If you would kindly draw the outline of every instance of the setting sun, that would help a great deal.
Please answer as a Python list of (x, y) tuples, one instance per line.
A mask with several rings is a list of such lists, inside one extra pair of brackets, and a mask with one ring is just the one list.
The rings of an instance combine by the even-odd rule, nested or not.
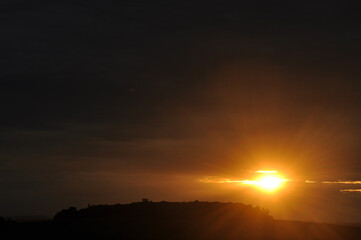
[(285, 183), (290, 180), (285, 178), (275, 170), (259, 170), (257, 171), (251, 171), (258, 176), (256, 176), (249, 179), (239, 180), (241, 179), (232, 179), (217, 177), (212, 177), (212, 176), (200, 178), (199, 177), (198, 182), (205, 183), (222, 183), (220, 184), (228, 183), (232, 183), (254, 187), (264, 192), (268, 193), (272, 193), (283, 187)]
[(287, 181), (287, 179), (283, 179), (280, 175), (276, 174), (263, 174), (259, 179), (255, 181), (255, 185), (261, 189), (262, 190), (268, 192), (273, 192), (282, 187), (285, 181)]

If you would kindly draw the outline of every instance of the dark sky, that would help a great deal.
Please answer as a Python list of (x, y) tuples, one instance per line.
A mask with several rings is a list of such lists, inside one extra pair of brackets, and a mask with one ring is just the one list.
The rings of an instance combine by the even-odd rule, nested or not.
[[(136, 201), (146, 197), (156, 200), (182, 200), (237, 201), (268, 207), (275, 217), (327, 221), (361, 221), (361, 210), (357, 203), (361, 200), (361, 192), (339, 192), (346, 187), (336, 184), (301, 184), (296, 181), (359, 181), (361, 177), (361, 67), (361, 16), (356, 1), (159, 1), (100, 1), (93, 0), (51, 1), (1, 0), (0, 6), (0, 215), (26, 215), (39, 214), (52, 215), (57, 211), (71, 205), (84, 208), (87, 204), (110, 203)], [(278, 200), (263, 198), (239, 187), (198, 183), (196, 179), (207, 176), (242, 178), (246, 172), (260, 169), (277, 169), (295, 182)], [(360, 184), (352, 184), (352, 189), (361, 189)]]

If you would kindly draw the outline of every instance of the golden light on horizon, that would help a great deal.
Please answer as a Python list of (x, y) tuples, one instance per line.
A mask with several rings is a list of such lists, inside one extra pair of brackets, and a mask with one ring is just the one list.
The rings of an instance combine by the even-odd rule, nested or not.
[(253, 171), (252, 170), (253, 174), (258, 174), (252, 179), (247, 179), (241, 180), (216, 177), (211, 176), (198, 179), (198, 182), (207, 183), (219, 183), (224, 184), (228, 183), (233, 184), (248, 185), (255, 188), (260, 190), (266, 193), (273, 193), (282, 188), (285, 184), (289, 180), (285, 178), (275, 170), (259, 170), (257, 171)]
[(263, 174), (261, 177), (256, 180), (254, 184), (260, 189), (263, 191), (268, 192), (274, 192), (283, 186), (287, 179), (284, 179), (281, 175), (277, 174)]
[(272, 193), (280, 189), (284, 185), (287, 180), (275, 170), (259, 170), (254, 172), (260, 175), (259, 176), (254, 182), (254, 185), (259, 189), (263, 191), (263, 192)]
[(259, 170), (254, 173), (259, 174), (259, 178), (258, 176), (255, 180), (249, 180), (239, 181), (243, 184), (247, 184), (255, 186), (257, 188), (262, 191), (267, 193), (271, 193), (275, 192), (284, 186), (285, 182), (289, 180), (287, 179), (286, 179), (275, 170)]

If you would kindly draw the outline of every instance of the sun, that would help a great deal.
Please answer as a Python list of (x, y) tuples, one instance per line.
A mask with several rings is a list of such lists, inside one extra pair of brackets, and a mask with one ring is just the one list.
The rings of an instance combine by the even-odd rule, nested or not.
[(224, 184), (224, 183), (241, 185), (245, 186), (249, 186), (265, 193), (273, 193), (277, 191), (285, 185), (289, 181), (293, 181), (286, 178), (275, 170), (260, 170), (256, 171), (249, 171), (256, 175), (250, 179), (243, 179), (245, 180), (237, 179), (219, 178), (212, 179), (212, 177), (208, 177), (204, 179), (200, 179), (197, 181), (204, 183), (220, 183)]
[(280, 175), (276, 173), (273, 172), (269, 173), (265, 172), (267, 173), (261, 173), (262, 175), (256, 180), (254, 184), (261, 190), (265, 192), (270, 192), (268, 193), (274, 192), (282, 187), (287, 180), (288, 179), (285, 179)]

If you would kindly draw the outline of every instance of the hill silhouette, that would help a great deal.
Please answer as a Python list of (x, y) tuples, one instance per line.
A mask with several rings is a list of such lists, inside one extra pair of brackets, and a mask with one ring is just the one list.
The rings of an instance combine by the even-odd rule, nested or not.
[(54, 217), (53, 221), (48, 221), (28, 223), (21, 223), (2, 221), (0, 229), (4, 236), (13, 239), (35, 237), (35, 239), (223, 239), (355, 239), (361, 239), (361, 228), (355, 227), (340, 226), (328, 224), (308, 223), (274, 220), (265, 209), (237, 203), (203, 202), (196, 201), (192, 202), (153, 202), (145, 200), (144, 201), (127, 204), (105, 205), (96, 205), (78, 210), (74, 207), (59, 211)]

